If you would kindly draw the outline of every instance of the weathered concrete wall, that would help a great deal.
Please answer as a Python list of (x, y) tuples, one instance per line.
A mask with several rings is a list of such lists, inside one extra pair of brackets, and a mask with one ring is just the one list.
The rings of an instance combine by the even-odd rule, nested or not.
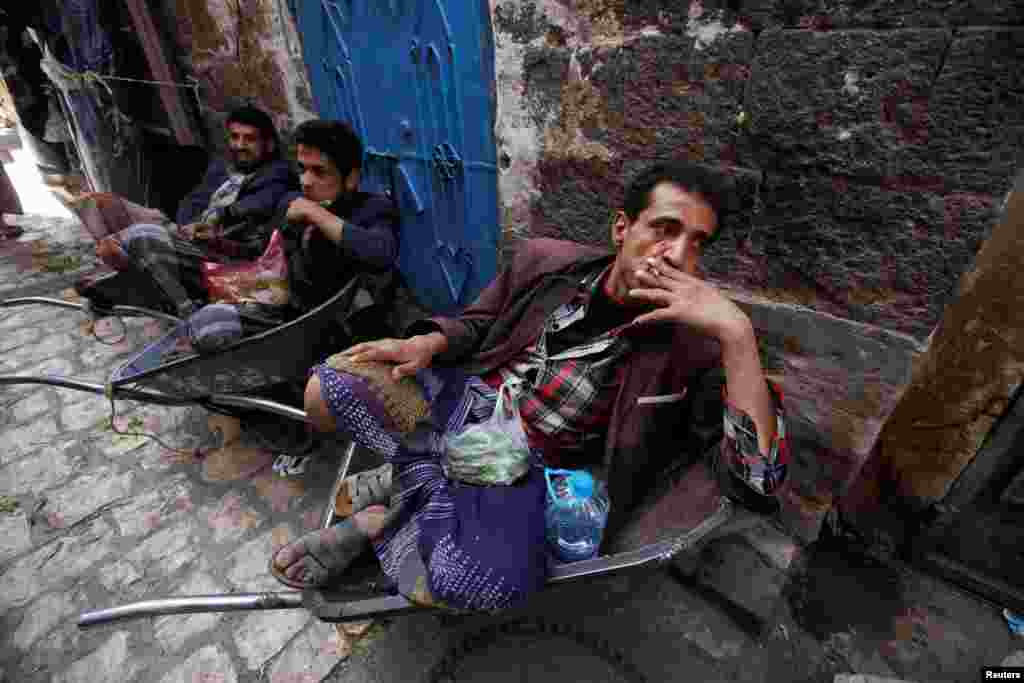
[(273, 116), (280, 129), (285, 132), (304, 120), (315, 116), (314, 105), (294, 21), (284, 0), (162, 0), (163, 25), (175, 42), (178, 60), (185, 72), (199, 80), (201, 88), (201, 116), (207, 128), (210, 145), (223, 145), (223, 119), (233, 106), (246, 101), (261, 107)]
[(773, 375), (782, 384), (794, 429), (796, 469), (789, 512), (809, 537), (823, 514), (859, 470), (910, 376), (910, 367), (988, 233), (998, 207), (1024, 157), (1024, 5), (1008, 0), (989, 2), (850, 0), (750, 0), (673, 2), (669, 0), (491, 0), (496, 52), (500, 186), (507, 243), (536, 234), (607, 244), (611, 214), (621, 203), (624, 177), (653, 159), (686, 158), (723, 168), (736, 177), (741, 210), (726, 220), (726, 232), (705, 258), (706, 274), (746, 303), (759, 330)]

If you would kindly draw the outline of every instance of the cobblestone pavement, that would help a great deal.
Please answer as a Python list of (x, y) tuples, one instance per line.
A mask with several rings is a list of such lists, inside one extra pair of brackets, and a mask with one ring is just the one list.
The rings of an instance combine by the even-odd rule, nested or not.
[[(271, 549), (318, 523), (337, 459), (326, 451), (303, 477), (280, 479), (270, 471), (273, 453), (252, 434), (200, 409), (118, 403), (117, 428), (156, 434), (185, 453), (170, 452), (144, 437), (117, 435), (110, 427), (110, 404), (98, 396), (34, 385), (0, 388), (0, 681), (209, 683), (421, 680), (476, 622), (451, 623), (425, 613), (341, 631), (302, 610), (169, 616), (79, 630), (75, 621), (81, 612), (154, 597), (282, 589), (266, 572)], [(650, 680), (735, 681), (870, 681), (845, 676), (852, 673), (921, 681), (974, 681), (981, 665), (998, 664), (1024, 644), (1010, 637), (995, 608), (963, 596), (929, 577), (855, 565), (840, 556), (803, 557), (808, 570), (793, 584), (773, 623), (761, 634), (746, 631), (724, 606), (659, 572), (618, 577), (544, 593), (524, 613), (578, 624), (589, 633), (613, 641)], [(109, 345), (97, 342), (80, 314), (41, 305), (0, 311), (0, 374), (61, 374), (101, 383), (115, 366), (165, 331), (155, 321), (129, 320), (126, 339)], [(457, 680), (620, 680), (614, 669), (574, 641), (511, 635), (493, 645), (472, 647), (456, 664)], [(74, 276), (92, 266), (90, 251), (70, 221), (20, 217), (28, 232), (18, 244), (0, 246), (0, 298), (40, 293), (67, 297)], [(118, 330), (99, 326), (104, 339)]]

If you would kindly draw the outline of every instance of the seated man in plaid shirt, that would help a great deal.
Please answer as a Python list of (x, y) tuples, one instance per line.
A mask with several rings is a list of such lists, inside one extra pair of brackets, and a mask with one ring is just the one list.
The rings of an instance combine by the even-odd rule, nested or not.
[[(753, 327), (747, 315), (717, 288), (696, 275), (703, 248), (718, 235), (719, 209), (727, 198), (723, 180), (701, 166), (661, 163), (642, 172), (631, 183), (611, 229), (614, 252), (549, 238), (522, 242), (507, 268), (461, 315), (414, 322), (406, 339), (384, 339), (354, 346), (340, 355), (347, 360), (318, 366), (306, 389), (306, 411), (319, 430), (348, 430), (357, 441), (365, 440), (373, 403), (354, 420), (350, 404), (369, 395), (341, 368), (364, 362), (392, 363), (391, 382), (414, 376), (431, 404), (433, 437), (416, 431), (387, 452), (390, 464), (346, 479), (342, 493), (349, 516), (334, 527), (309, 533), (273, 555), (271, 571), (289, 586), (318, 587), (335, 578), (357, 554), (373, 545), (385, 571), (404, 595), (466, 609), (506, 608), (543, 586), (546, 574), (543, 544), (544, 479), (534, 471), (515, 486), (465, 486), (444, 467), (443, 436), (488, 413), (498, 387), (511, 380), (526, 387), (517, 400), (530, 447), (540, 466), (606, 468), (613, 516), (622, 519), (671, 464), (711, 456), (725, 493), (754, 503), (770, 501), (786, 475), (787, 450), (780, 393), (764, 377)], [(444, 413), (436, 408), (448, 389), (437, 390), (437, 376), (458, 385), (463, 397)], [(470, 378), (454, 381), (444, 368), (457, 368)]]

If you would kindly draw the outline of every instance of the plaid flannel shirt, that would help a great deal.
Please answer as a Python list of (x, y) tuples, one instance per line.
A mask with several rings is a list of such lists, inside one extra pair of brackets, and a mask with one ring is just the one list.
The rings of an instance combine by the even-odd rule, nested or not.
[[(496, 387), (512, 376), (523, 380), (526, 388), (519, 398), (519, 406), (526, 432), (532, 446), (555, 458), (583, 451), (592, 439), (604, 439), (621, 382), (630, 347), (627, 336), (622, 334), (629, 324), (614, 328), (588, 342), (551, 355), (546, 352), (548, 335), (558, 334), (586, 316), (589, 297), (577, 295), (570, 303), (560, 306), (548, 318), (538, 339), (508, 363), (483, 377), (489, 385)], [(759, 446), (756, 425), (751, 417), (728, 402), (727, 391), (722, 386), (722, 396), (725, 400), (723, 440), (719, 460), (758, 494), (771, 495), (784, 480), (789, 456), (781, 392), (770, 380), (766, 380), (775, 405), (776, 429), (767, 455), (762, 453)], [(591, 296), (602, 283), (605, 269), (590, 277), (589, 289)]]

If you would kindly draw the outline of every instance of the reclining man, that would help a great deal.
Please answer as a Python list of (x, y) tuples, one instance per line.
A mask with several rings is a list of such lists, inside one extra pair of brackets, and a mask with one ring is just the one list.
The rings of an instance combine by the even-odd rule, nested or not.
[(226, 121), (228, 141), (226, 158), (213, 160), (200, 184), (180, 202), (174, 224), (157, 210), (140, 207), (111, 194), (90, 195), (79, 210), (80, 217), (98, 242), (97, 256), (116, 271), (136, 267), (151, 275), (171, 313), (185, 317), (197, 307), (192, 298), (201, 298), (200, 265), (203, 261), (226, 262), (237, 259), (254, 259), (264, 251), (271, 233), (270, 224), (285, 196), (297, 189), (298, 183), (290, 164), (281, 158), (278, 134), (270, 117), (258, 108), (245, 106), (232, 111)]
[[(467, 609), (507, 608), (543, 586), (547, 573), (544, 551), (544, 478), (537, 467), (607, 467), (613, 516), (621, 520), (669, 467), (709, 457), (724, 492), (752, 503), (775, 505), (772, 496), (786, 475), (787, 451), (780, 394), (764, 377), (752, 324), (746, 314), (713, 285), (696, 276), (703, 248), (717, 235), (720, 210), (727, 192), (720, 178), (699, 166), (663, 163), (645, 170), (632, 182), (611, 229), (614, 252), (563, 241), (540, 239), (523, 242), (506, 270), (457, 318), (438, 317), (412, 324), (409, 338), (360, 343), (317, 367), (306, 389), (305, 408), (318, 430), (346, 430), (361, 444), (385, 452), (390, 464), (346, 479), (342, 492), (352, 516), (325, 530), (312, 532), (274, 553), (270, 572), (287, 585), (316, 588), (330, 582), (372, 542), (385, 572), (412, 600)], [(517, 400), (531, 449), (537, 460), (527, 475), (512, 486), (466, 486), (455, 477), (442, 437), (491, 414), (498, 388), (512, 380), (526, 388)], [(414, 388), (431, 404), (425, 418), (403, 434), (394, 407), (415, 376)]]

